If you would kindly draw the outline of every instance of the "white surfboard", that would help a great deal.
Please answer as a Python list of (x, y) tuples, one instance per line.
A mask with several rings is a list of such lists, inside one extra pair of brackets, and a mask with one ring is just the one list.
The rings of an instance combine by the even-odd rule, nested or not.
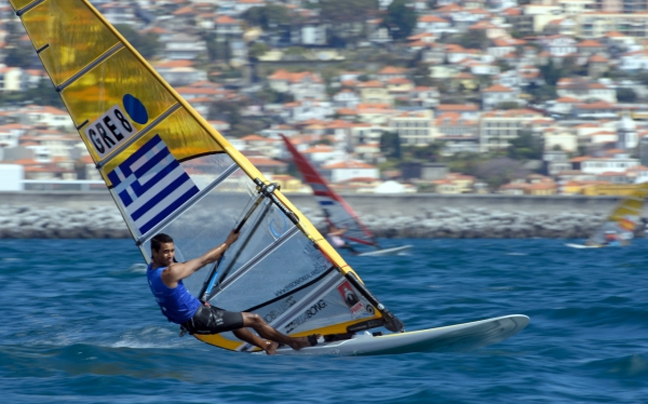
[(348, 339), (329, 342), (320, 341), (316, 346), (304, 348), (298, 351), (293, 350), (288, 347), (280, 347), (275, 354), (292, 355), (340, 355), (344, 356), (363, 355), (398, 354), (416, 352), (466, 352), (497, 343), (514, 335), (526, 327), (529, 322), (529, 316), (519, 314), (515, 314), (472, 322), (407, 332), (381, 335), (375, 336), (368, 332), (355, 335)]
[(588, 245), (569, 243), (565, 243), (565, 245), (571, 248), (581, 249), (600, 248), (603, 246), (597, 245)]
[(412, 245), (404, 245), (406, 246), (401, 246), (383, 249), (379, 249), (377, 250), (365, 252), (359, 254), (356, 256), (391, 256), (404, 254), (408, 252), (412, 247)]

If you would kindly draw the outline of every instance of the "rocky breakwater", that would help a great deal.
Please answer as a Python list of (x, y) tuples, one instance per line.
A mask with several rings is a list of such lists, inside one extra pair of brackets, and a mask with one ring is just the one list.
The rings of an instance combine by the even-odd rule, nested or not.
[[(444, 208), (437, 210), (431, 210), (410, 216), (404, 213), (393, 213), (388, 217), (379, 217), (372, 215), (362, 216), (363, 223), (378, 237), (393, 238), (588, 238), (602, 223), (603, 214), (598, 215), (586, 214), (575, 212), (564, 212), (557, 214), (543, 214), (522, 212), (516, 213), (495, 211), (479, 208), (456, 209), (452, 208)], [(322, 218), (318, 217), (314, 223), (322, 232), (325, 226)]]
[(0, 238), (129, 238), (130, 234), (117, 208), (113, 207), (97, 207), (81, 210), (57, 207), (29, 207), (0, 205)]
[[(502, 212), (481, 208), (443, 208), (424, 210), (410, 213), (390, 212), (388, 216), (364, 215), (362, 219), (369, 229), (379, 237), (398, 238), (586, 238), (601, 224), (604, 214), (586, 214), (575, 212), (564, 212), (556, 214), (550, 214), (519, 212)], [(59, 207), (0, 205), (0, 238), (129, 238), (130, 234), (116, 206), (97, 206), (87, 209), (79, 209)], [(324, 221), (318, 209), (305, 208), (301, 210), (312, 220), (314, 225), (324, 232)]]

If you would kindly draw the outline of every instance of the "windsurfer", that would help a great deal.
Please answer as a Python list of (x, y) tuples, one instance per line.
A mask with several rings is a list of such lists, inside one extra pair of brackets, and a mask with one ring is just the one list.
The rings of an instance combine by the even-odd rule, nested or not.
[(359, 252), (350, 245), (343, 237), (343, 236), (347, 229), (345, 228), (337, 229), (332, 223), (328, 223), (328, 236), (332, 244), (335, 248), (344, 249), (348, 250), (354, 254), (359, 254)]
[[(173, 239), (168, 234), (160, 233), (153, 237), (151, 241), (152, 260), (147, 269), (147, 277), (150, 288), (163, 313), (170, 322), (176, 323), (191, 334), (216, 334), (230, 330), (238, 338), (263, 350), (268, 354), (273, 355), (280, 344), (285, 344), (296, 350), (317, 344), (318, 334), (305, 337), (291, 337), (281, 333), (265, 322), (258, 314), (245, 312), (231, 312), (203, 303), (189, 292), (181, 281), (206, 265), (217, 261), (233, 242), (238, 239), (240, 233), (232, 231), (222, 244), (212, 249), (200, 257), (181, 263), (175, 261), (175, 248)], [(249, 328), (254, 329), (258, 334), (253, 333)]]
[(616, 232), (612, 231), (609, 231), (605, 233), (605, 238), (603, 244), (603, 245), (608, 246), (619, 246), (620, 244), (619, 238)]

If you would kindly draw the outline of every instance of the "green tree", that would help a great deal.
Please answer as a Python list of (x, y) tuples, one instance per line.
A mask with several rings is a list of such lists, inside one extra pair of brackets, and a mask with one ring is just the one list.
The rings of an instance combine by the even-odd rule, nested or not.
[(560, 78), (564, 77), (564, 70), (554, 65), (553, 61), (550, 60), (548, 64), (544, 65), (539, 68), (542, 75), (545, 80), (545, 82), (549, 85), (555, 86)]
[(486, 161), (479, 164), (476, 169), (476, 176), (482, 179), (493, 189), (497, 189), (501, 186), (515, 179), (523, 178), (531, 172), (523, 168), (521, 161), (513, 160), (509, 158), (498, 158), (492, 160)]
[(407, 0), (394, 0), (388, 7), (386, 16), (384, 17), (382, 25), (388, 29), (393, 39), (398, 40), (406, 38), (411, 34), (417, 23), (417, 14), (415, 10), (407, 6)]
[(500, 103), (499, 103), (496, 108), (498, 109), (507, 110), (516, 109), (520, 107), (520, 106), (521, 105), (514, 101), (508, 101)]
[(378, 0), (319, 0), (320, 12), (320, 16), (324, 22), (335, 24), (338, 23), (344, 23), (363, 22), (377, 14), (378, 8)]
[(434, 162), (438, 160), (440, 155), (440, 152), (445, 143), (437, 141), (424, 146), (407, 146), (403, 147), (403, 155), (405, 155), (407, 160), (413, 160), (430, 162)]
[(459, 36), (457, 43), (463, 47), (469, 49), (485, 49), (488, 45), (490, 41), (486, 35), (485, 30), (470, 30), (465, 33)]
[(269, 50), (268, 46), (264, 43), (260, 42), (256, 42), (250, 46), (249, 49), (248, 53), (250, 58), (257, 58), (260, 56), (264, 55)]
[(412, 74), (412, 79), (417, 86), (423, 86), (432, 87), (434, 84), (434, 80), (430, 76), (430, 69), (429, 65), (422, 63), (418, 63), (414, 68)]
[(525, 91), (533, 97), (534, 101), (545, 101), (554, 99), (558, 98), (556, 87), (555, 85), (542, 85), (538, 86), (535, 82), (533, 82), (525, 88)]
[(631, 103), (636, 101), (637, 99), (637, 95), (635, 91), (630, 88), (617, 88), (616, 93), (618, 102), (626, 102)]
[(160, 48), (160, 44), (157, 35), (152, 33), (140, 34), (130, 25), (123, 24), (118, 24), (114, 26), (137, 51), (146, 59), (150, 59), (154, 58)]
[(25, 69), (33, 68), (38, 67), (43, 67), (34, 49), (30, 46), (19, 46), (19, 47), (8, 48), (7, 54), (4, 60), (4, 64), (8, 66), (15, 67), (19, 67)]
[(541, 137), (534, 136), (532, 132), (524, 129), (516, 138), (512, 139), (509, 143), (510, 144), (507, 151), (510, 158), (519, 160), (538, 159), (542, 159), (544, 144)]
[(380, 149), (382, 154), (387, 158), (401, 160), (401, 149), (400, 138), (398, 134), (394, 132), (386, 132), (381, 135), (380, 142)]
[(288, 24), (294, 21), (295, 16), (291, 16), (290, 10), (284, 6), (276, 5), (268, 5), (261, 7), (253, 7), (244, 12), (241, 16), (242, 19), (246, 21), (249, 25), (262, 27), (266, 31), (272, 30), (282, 25)]
[(30, 89), (23, 93), (23, 99), (32, 101), (40, 105), (47, 105), (62, 109), (66, 108), (59, 94), (56, 92), (51, 80), (46, 78), (40, 80), (37, 87)]

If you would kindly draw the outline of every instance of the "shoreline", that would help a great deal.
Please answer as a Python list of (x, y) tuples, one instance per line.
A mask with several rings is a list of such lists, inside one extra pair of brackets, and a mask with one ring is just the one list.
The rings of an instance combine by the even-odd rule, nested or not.
[[(411, 195), (344, 195), (345, 199), (356, 211), (368, 229), (380, 238), (558, 238), (571, 239), (586, 238), (600, 225), (607, 214), (620, 198), (616, 197), (569, 198), (530, 197), (456, 195), (415, 194)], [(117, 208), (108, 192), (65, 193), (41, 192), (23, 192), (4, 197), (7, 193), (0, 194), (0, 239), (27, 238), (132, 238)], [(312, 195), (300, 194), (287, 196), (320, 231), (324, 231), (324, 219)], [(569, 206), (579, 206), (581, 211), (567, 210)], [(636, 235), (643, 236), (643, 229)]]

